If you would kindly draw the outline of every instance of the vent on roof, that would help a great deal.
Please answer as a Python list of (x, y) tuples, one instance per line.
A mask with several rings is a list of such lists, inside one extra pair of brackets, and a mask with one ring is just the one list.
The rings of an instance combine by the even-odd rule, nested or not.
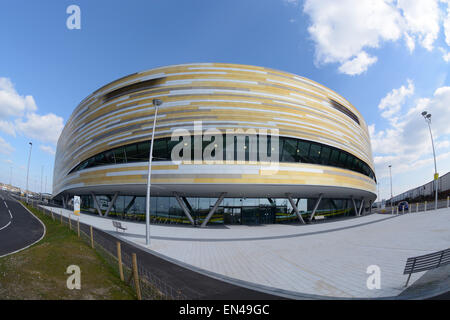
[(338, 102), (332, 99), (330, 99), (330, 102), (333, 107), (339, 111), (343, 113), (355, 121), (358, 125), (360, 124), (359, 119), (354, 113), (344, 106)]
[(112, 91), (105, 94), (103, 98), (103, 102), (106, 102), (118, 97), (128, 94), (148, 89), (155, 87), (157, 84), (161, 83), (162, 80), (166, 78), (163, 77), (161, 78), (157, 78), (143, 81), (139, 82), (126, 86), (120, 88)]

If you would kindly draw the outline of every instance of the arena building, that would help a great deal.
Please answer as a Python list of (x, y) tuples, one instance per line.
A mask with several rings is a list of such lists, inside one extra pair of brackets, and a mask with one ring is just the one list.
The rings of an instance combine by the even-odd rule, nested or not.
[[(73, 195), (81, 196), (83, 210), (103, 215), (134, 219), (145, 219), (145, 203), (149, 153), (155, 114), (154, 98), (161, 101), (156, 118), (151, 181), (151, 221), (162, 223), (184, 223), (204, 226), (208, 224), (259, 224), (297, 222), (348, 215), (359, 215), (376, 199), (376, 179), (368, 129), (363, 117), (353, 105), (337, 93), (313, 81), (296, 75), (267, 68), (244, 65), (213, 63), (197, 63), (162, 67), (129, 75), (110, 83), (91, 94), (80, 103), (67, 122), (58, 142), (54, 168), (53, 197), (66, 205)], [(184, 136), (174, 137), (174, 132), (184, 132)], [(174, 153), (183, 157), (175, 162)], [(204, 158), (208, 150), (213, 159)]]

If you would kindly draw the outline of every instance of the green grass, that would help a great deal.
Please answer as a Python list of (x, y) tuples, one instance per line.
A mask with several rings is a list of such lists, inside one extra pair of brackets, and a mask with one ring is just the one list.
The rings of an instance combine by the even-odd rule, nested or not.
[[(54, 221), (49, 217), (32, 208), (28, 207), (46, 226), (46, 235), (40, 242), (23, 251), (0, 259), (0, 299), (20, 299), (81, 300), (99, 299), (112, 300), (137, 299), (132, 289), (121, 281), (113, 267), (100, 255), (84, 241), (78, 238), (76, 233), (70, 230), (66, 224), (61, 225), (59, 220)], [(69, 290), (65, 284), (69, 275), (65, 274), (68, 265), (78, 265), (81, 270), (81, 290)]]

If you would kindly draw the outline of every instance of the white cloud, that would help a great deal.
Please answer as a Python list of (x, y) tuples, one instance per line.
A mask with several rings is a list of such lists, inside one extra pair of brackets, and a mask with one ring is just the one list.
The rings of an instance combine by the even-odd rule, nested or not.
[(433, 48), (433, 43), (437, 38), (439, 31), (439, 11), (438, 0), (398, 0), (397, 6), (403, 13), (404, 22), (403, 20), (404, 27), (409, 36), (418, 40), (424, 48), (431, 51)]
[(362, 73), (366, 71), (370, 65), (374, 64), (377, 60), (377, 57), (373, 57), (369, 56), (366, 52), (362, 51), (356, 56), (356, 57), (343, 63), (339, 68), (339, 71), (346, 74), (351, 75), (357, 75)]
[(414, 85), (411, 80), (407, 80), (408, 86), (402, 86), (398, 89), (394, 89), (383, 98), (378, 106), (379, 110), (383, 111), (381, 115), (385, 118), (390, 118), (400, 111), (401, 107), (405, 101), (405, 98), (411, 96), (414, 92)]
[(440, 1), (447, 4), (447, 12), (445, 17), (444, 20), (443, 28), (444, 28), (445, 41), (448, 46), (450, 46), (450, 0), (442, 0)]
[(18, 117), (22, 116), (27, 112), (33, 112), (37, 110), (37, 107), (34, 100), (32, 96), (22, 96), (17, 93), (10, 79), (0, 77), (0, 118), (5, 118), (10, 116), (14, 116)]
[(7, 134), (15, 137), (16, 135), (14, 124), (8, 121), (2, 120), (0, 118), (0, 131), (1, 131)]
[[(416, 42), (428, 50), (432, 50), (439, 33), (442, 14), (438, 4), (438, 0), (357, 0), (305, 0), (303, 11), (310, 16), (311, 23), (308, 30), (315, 44), (316, 64), (336, 63), (340, 64), (339, 71), (351, 75), (360, 74), (376, 61), (376, 57), (367, 55), (367, 48), (379, 48), (385, 41), (397, 41), (403, 37), (410, 52), (414, 51)], [(448, 16), (444, 23), (444, 28), (450, 44), (450, 10)]]
[(12, 153), (14, 150), (14, 148), (6, 141), (1, 137), (0, 138), (0, 153), (8, 155)]
[(51, 146), (45, 145), (40, 145), (40, 150), (41, 150), (51, 155), (55, 155), (55, 151)]
[(19, 118), (16, 122), (16, 129), (28, 137), (36, 139), (43, 142), (50, 142), (56, 144), (58, 140), (60, 134), (64, 126), (63, 122), (63, 118), (51, 113), (42, 116), (35, 113), (31, 113), (27, 115), (26, 122)]
[(33, 97), (29, 95), (25, 96), (18, 94), (11, 80), (0, 76), (0, 131), (15, 137), (17, 132), (29, 137), (44, 142), (49, 142), (56, 144), (63, 127), (63, 118), (51, 113), (44, 115), (37, 114), (37, 107)]
[(9, 159), (4, 159), (3, 161), (8, 164), (12, 165), (13, 163), (13, 161)]

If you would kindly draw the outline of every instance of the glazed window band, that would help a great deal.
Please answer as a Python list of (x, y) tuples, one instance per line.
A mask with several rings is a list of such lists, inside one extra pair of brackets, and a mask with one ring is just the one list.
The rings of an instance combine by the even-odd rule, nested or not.
[[(363, 161), (349, 153), (330, 146), (314, 142), (298, 139), (283, 137), (279, 137), (279, 161), (283, 163), (301, 163), (316, 164), (337, 167), (354, 171), (365, 175), (376, 181), (375, 175), (371, 168)], [(68, 174), (85, 169), (99, 166), (148, 161), (150, 145), (150, 141), (144, 141), (115, 148), (98, 154), (83, 161), (71, 170)], [(173, 147), (181, 142), (173, 140), (169, 137), (155, 140), (153, 154), (153, 161), (171, 161), (171, 154)], [(191, 135), (191, 160), (194, 160), (194, 137)], [(223, 137), (223, 152), (225, 161), (226, 147), (226, 134)], [(245, 149), (245, 161), (249, 161), (250, 157), (249, 152), (250, 147)], [(236, 161), (237, 154), (236, 149), (237, 148), (236, 137), (234, 137), (234, 156)], [(270, 137), (268, 137), (267, 150), (268, 156), (271, 152)], [(203, 141), (203, 151), (207, 145), (215, 141)], [(248, 138), (246, 136), (245, 145), (248, 146)], [(259, 151), (256, 157), (259, 162)], [(257, 138), (259, 147), (259, 135)]]

